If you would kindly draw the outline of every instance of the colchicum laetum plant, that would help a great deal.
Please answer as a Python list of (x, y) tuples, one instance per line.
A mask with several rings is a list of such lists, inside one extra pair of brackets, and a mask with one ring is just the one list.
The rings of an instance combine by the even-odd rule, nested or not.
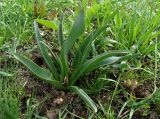
[[(76, 85), (76, 81), (81, 79), (81, 77), (84, 77), (86, 73), (90, 72), (103, 66), (114, 64), (116, 64), (120, 62), (128, 59), (132, 57), (132, 55), (127, 53), (126, 51), (111, 51), (105, 52), (96, 56), (90, 56), (92, 42), (103, 32), (106, 31), (107, 25), (99, 28), (89, 34), (82, 42), (77, 50), (72, 59), (72, 63), (69, 64), (70, 60), (68, 60), (68, 55), (72, 47), (78, 38), (83, 34), (85, 30), (84, 11), (80, 9), (77, 17), (67, 39), (65, 41), (64, 38), (62, 28), (62, 20), (61, 18), (58, 30), (58, 38), (60, 50), (60, 52), (58, 55), (53, 52), (52, 51), (44, 42), (40, 34), (40, 33), (37, 22), (35, 20), (34, 22), (34, 26), (36, 35), (36, 39), (41, 53), (48, 68), (48, 69), (39, 66), (27, 58), (16, 53), (13, 53), (13, 56), (19, 61), (23, 64), (34, 74), (42, 80), (47, 82), (55, 87), (60, 90), (66, 90), (71, 91), (75, 93), (83, 99), (87, 106), (91, 108), (94, 112), (97, 112), (97, 108), (95, 104), (91, 98), (80, 88)], [(52, 22), (47, 22), (47, 25), (51, 24), (53, 26)], [(49, 51), (52, 55), (51, 57), (48, 53)]]

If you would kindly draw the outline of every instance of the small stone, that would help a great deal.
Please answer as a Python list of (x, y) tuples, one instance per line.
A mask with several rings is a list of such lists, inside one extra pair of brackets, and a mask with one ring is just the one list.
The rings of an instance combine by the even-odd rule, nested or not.
[(60, 105), (61, 104), (64, 102), (63, 98), (57, 98), (55, 99), (54, 99), (53, 103)]

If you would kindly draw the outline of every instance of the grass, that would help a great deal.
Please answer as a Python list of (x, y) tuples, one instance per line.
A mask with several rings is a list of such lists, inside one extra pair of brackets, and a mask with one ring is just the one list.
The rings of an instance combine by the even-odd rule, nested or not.
[(11, 41), (10, 42), (16, 41), (23, 42), (27, 40), (25, 39), (31, 40), (32, 32), (32, 27), (31, 29), (32, 23), (32, 16), (33, 18), (32, 11), (32, 6), (30, 1), (28, 1), (22, 0), (24, 1), (16, 0), (12, 0), (6, 1), (2, 0), (0, 3), (0, 8), (1, 14), (0, 21), (1, 29), (0, 27), (1, 33), (1, 43), (0, 45), (4, 45), (2, 44), (7, 41), (7, 42)]
[[(41, 10), (42, 1), (38, 0), (38, 17), (34, 16), (34, 0), (2, 0), (0, 4), (0, 66), (2, 73), (0, 71), (0, 118), (5, 119), (15, 119), (22, 118), (29, 119), (33, 118), (42, 119), (53, 118), (51, 117), (62, 119), (68, 118), (109, 119), (127, 119), (144, 118), (153, 119), (160, 118), (160, 105), (160, 85), (159, 81), (160, 73), (160, 43), (159, 30), (160, 22), (159, 18), (160, 14), (160, 3), (156, 0), (151, 1), (143, 0), (121, 0), (117, 1), (111, 0), (98, 1), (94, 0), (90, 1), (84, 0), (82, 2), (69, 0), (63, 1), (59, 0), (55, 1), (48, 0), (44, 2), (45, 14), (41, 15), (40, 8)], [(98, 54), (105, 52), (116, 50), (125, 50), (132, 54), (136, 53), (140, 54), (137, 58), (133, 58), (129, 60), (110, 66), (101, 67), (91, 73), (85, 74), (85, 77), (81, 77), (84, 81), (77, 81), (76, 85), (85, 90), (95, 102), (98, 109), (98, 113), (95, 113), (82, 102), (81, 99), (76, 96), (72, 93), (57, 90), (53, 87), (41, 81), (39, 81), (26, 69), (21, 65), (12, 57), (11, 52), (16, 51), (21, 54), (25, 54), (42, 67), (46, 67), (42, 58), (37, 51), (37, 46), (34, 42), (34, 28), (33, 23), (34, 19), (52, 20), (58, 28), (61, 11), (64, 15), (63, 22), (64, 39), (67, 37), (72, 27), (70, 27), (78, 13), (79, 6), (83, 6), (85, 13), (85, 23), (86, 25), (85, 34), (76, 40), (76, 43), (72, 50), (69, 52), (68, 59), (73, 56), (75, 52), (83, 41), (87, 34), (102, 26), (107, 25), (106, 33), (105, 32), (99, 36), (92, 42), (90, 56), (94, 57)], [(52, 30), (44, 26), (40, 28), (42, 37), (54, 52), (54, 53), (59, 54), (59, 47), (56, 39), (58, 32), (56, 29)]]
[[(0, 118), (8, 119), (19, 118), (20, 116), (20, 111), (19, 113), (20, 107), (20, 98), (22, 87), (17, 86), (19, 85), (16, 79), (12, 74), (11, 78), (10, 75), (9, 75), (5, 73), (6, 74), (2, 74), (0, 82), (0, 96), (1, 94), (0, 104), (1, 108), (0, 109)], [(3, 57), (2, 57), (1, 61), (5, 64), (3, 65), (0, 66), (4, 68), (2, 69), (4, 69), (8, 72), (13, 71), (15, 69), (14, 64), (14, 62), (10, 62), (10, 64), (6, 66), (5, 63), (6, 65), (7, 64), (6, 60), (10, 60), (11, 61), (10, 59)], [(6, 77), (9, 76), (8, 78)]]

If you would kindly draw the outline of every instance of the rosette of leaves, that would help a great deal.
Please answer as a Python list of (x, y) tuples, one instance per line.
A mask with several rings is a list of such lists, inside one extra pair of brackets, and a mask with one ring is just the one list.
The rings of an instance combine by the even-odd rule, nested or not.
[[(114, 64), (116, 64), (121, 61), (126, 60), (132, 57), (132, 55), (127, 53), (126, 51), (111, 51), (105, 52), (96, 56), (90, 57), (91, 47), (92, 42), (103, 32), (106, 30), (107, 26), (103, 26), (93, 31), (87, 36), (86, 36), (81, 44), (79, 44), (79, 47), (73, 57), (71, 65), (69, 65), (68, 54), (76, 41), (84, 32), (85, 31), (84, 10), (80, 9), (77, 17), (66, 40), (64, 40), (63, 32), (62, 27), (62, 20), (61, 18), (58, 30), (58, 38), (57, 38), (59, 42), (60, 52), (58, 55), (51, 51), (51, 47), (50, 49), (44, 42), (40, 34), (40, 33), (37, 22), (35, 20), (34, 22), (34, 26), (36, 35), (36, 39), (41, 53), (47, 66), (47, 68), (43, 68), (39, 66), (27, 58), (19, 54), (13, 52), (13, 56), (19, 61), (23, 64), (34, 74), (40, 79), (49, 83), (55, 87), (60, 90), (66, 90), (75, 92), (78, 95), (82, 98), (87, 105), (89, 107), (95, 112), (97, 112), (97, 108), (95, 104), (91, 98), (80, 88), (76, 85), (76, 81), (81, 79), (81, 77), (85, 76), (85, 74), (103, 66)], [(52, 55), (52, 57), (49, 55), (49, 51)], [(48, 26), (49, 22), (47, 22)]]

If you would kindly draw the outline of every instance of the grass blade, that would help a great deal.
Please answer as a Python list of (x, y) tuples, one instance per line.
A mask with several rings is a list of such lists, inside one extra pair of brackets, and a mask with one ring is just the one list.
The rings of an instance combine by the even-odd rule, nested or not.
[(127, 119), (132, 119), (132, 117), (135, 111), (132, 107), (130, 111), (129, 118)]
[(10, 77), (14, 75), (6, 72), (0, 71), (0, 75)]
[(118, 114), (117, 119), (119, 118), (127, 105), (129, 101), (126, 101), (121, 108)]

